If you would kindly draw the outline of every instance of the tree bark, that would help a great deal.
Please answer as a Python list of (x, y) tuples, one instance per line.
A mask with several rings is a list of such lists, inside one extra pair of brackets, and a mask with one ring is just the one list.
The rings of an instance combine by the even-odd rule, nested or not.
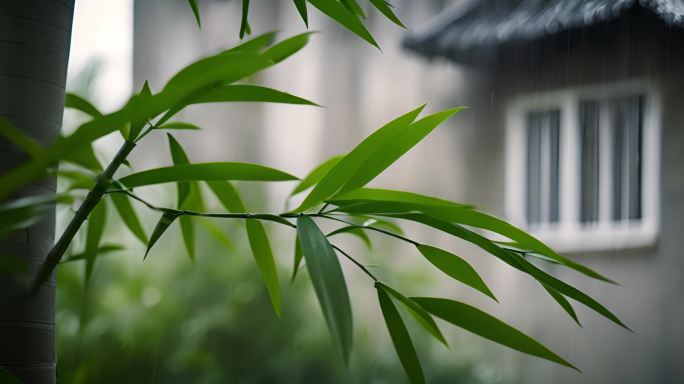
[[(61, 129), (74, 0), (1, 0), (0, 5), (0, 115), (45, 146), (52, 143)], [(41, 222), (25, 230), (18, 231), (0, 240), (0, 255), (15, 255), (24, 259), (29, 267), (25, 278), (0, 276), (0, 365), (26, 383), (56, 383), (55, 332), (55, 274), (36, 294), (29, 296), (26, 289), (29, 277), (34, 276), (51, 247), (54, 240), (55, 215), (53, 208)], [(0, 136), (0, 175), (28, 160), (27, 155)], [(56, 189), (55, 177), (49, 177), (26, 186), (11, 198), (42, 194), (54, 194)]]

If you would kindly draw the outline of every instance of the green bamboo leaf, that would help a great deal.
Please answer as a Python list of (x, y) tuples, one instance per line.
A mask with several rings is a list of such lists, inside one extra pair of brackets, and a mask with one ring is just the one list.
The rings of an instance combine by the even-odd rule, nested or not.
[(374, 227), (387, 230), (395, 233), (400, 235), (404, 235), (404, 231), (400, 226), (393, 222), (372, 217), (368, 216), (360, 215), (353, 216), (364, 221), (360, 224), (365, 227)]
[(66, 189), (67, 192), (76, 189), (86, 189), (91, 190), (95, 185), (95, 175), (87, 174), (79, 170), (58, 169), (57, 174), (59, 179), (66, 179), (71, 181), (71, 183)]
[(395, 119), (376, 131), (365, 139), (359, 144), (348, 154), (341, 159), (325, 174), (297, 209), (293, 210), (296, 212), (302, 212), (312, 207), (336, 193), (376, 150), (385, 144), (400, 131), (411, 124), (420, 113), (424, 107), (424, 105)]
[(506, 251), (490, 240), (479, 234), (458, 225), (436, 219), (427, 215), (416, 213), (409, 213), (405, 214), (393, 214), (389, 216), (393, 217), (418, 222), (460, 238), (474, 244), (513, 267), (524, 273), (528, 274), (542, 284), (546, 284), (560, 293), (585, 305), (608, 319), (625, 328), (629, 329), (620, 319), (598, 302), (586, 294), (541, 270), (522, 257), (512, 252)]
[(227, 236), (223, 228), (220, 227), (211, 221), (205, 220), (198, 221), (207, 231), (211, 235), (220, 243), (229, 250), (233, 252), (235, 251), (235, 245), (231, 239)]
[(609, 279), (587, 267), (564, 257), (558, 254), (549, 247), (531, 235), (520, 229), (502, 220), (475, 210), (471, 210), (455, 209), (453, 212), (449, 211), (443, 213), (448, 214), (447, 218), (458, 223), (488, 230), (502, 235), (517, 242), (524, 247), (534, 250), (555, 260), (566, 266), (595, 279), (615, 284), (615, 282)]
[(105, 203), (102, 200), (92, 211), (88, 217), (88, 225), (86, 237), (85, 254), (86, 263), (85, 272), (85, 285), (88, 285), (98, 253), (99, 246), (104, 230), (107, 212)]
[(6, 384), (22, 384), (22, 381), (8, 371), (3, 367), (0, 366), (0, 382)]
[(293, 0), (293, 1), (300, 16), (304, 22), (306, 27), (308, 28), (308, 15), (307, 11), (306, 0)]
[(402, 28), (407, 28), (399, 19), (394, 13), (388, 1), (384, 0), (369, 0), (372, 5), (377, 9), (391, 21)]
[(307, 0), (317, 9), (349, 30), (375, 47), (379, 48), (377, 43), (363, 24), (355, 14), (347, 9), (344, 5), (336, 1), (322, 0)]
[(141, 241), (146, 245), (148, 242), (148, 238), (138, 217), (127, 195), (116, 193), (109, 194), (120, 217), (128, 229)]
[(168, 228), (180, 215), (174, 211), (165, 211), (160, 218), (153, 231), (150, 238), (143, 260), (145, 260), (149, 252), (154, 245), (164, 233)]
[(44, 151), (40, 144), (31, 137), (25, 134), (4, 118), (0, 116), (0, 135), (5, 137), (32, 157), (39, 157)]
[(84, 113), (92, 117), (97, 117), (102, 116), (102, 113), (91, 103), (85, 99), (73, 93), (67, 92), (65, 95), (65, 108), (75, 109)]
[(291, 94), (265, 87), (253, 85), (239, 84), (241, 85), (229, 85), (217, 87), (203, 94), (192, 100), (190, 104), (196, 104), (220, 102), (267, 102), (318, 106), (318, 104)]
[(357, 0), (340, 0), (343, 5), (349, 10), (360, 17), (365, 18), (365, 14), (362, 9), (356, 1)]
[(312, 219), (307, 216), (299, 216), (297, 220), (297, 233), (307, 266), (308, 271), (328, 326), (335, 342), (341, 350), (345, 363), (347, 364), (352, 345), (353, 328), (351, 306), (345, 281), (339, 261), (330, 243)]
[(429, 312), (442, 319), (468, 331), (497, 343), (528, 354), (535, 356), (578, 370), (576, 367), (532, 338), (513, 327), (490, 315), (476, 308), (461, 302), (439, 298), (417, 297), (412, 299)]
[(288, 226), (293, 228), (296, 226), (286, 219), (280, 216), (271, 214), (251, 214), (250, 213), (249, 218), (256, 219), (262, 221), (269, 221), (277, 223)]
[(431, 316), (421, 307), (417, 303), (401, 294), (401, 293), (382, 283), (378, 282), (376, 286), (388, 293), (404, 305), (404, 306), (412, 317), (429, 333), (446, 346), (448, 347), (447, 341), (446, 341), (439, 328)]
[(42, 220), (47, 212), (53, 207), (56, 196), (52, 195), (43, 195), (41, 196), (33, 196), (16, 199), (5, 203), (0, 203), (0, 238), (16, 230), (26, 228)]
[(263, 56), (268, 59), (273, 63), (279, 63), (297, 52), (307, 45), (309, 38), (314, 32), (306, 32), (284, 40), (274, 45), (263, 52)]
[(451, 277), (483, 293), (498, 302), (495, 296), (472, 266), (466, 261), (456, 255), (438, 248), (426, 245), (417, 245), (416, 247), (425, 258), (436, 267)]
[[(125, 249), (124, 245), (116, 244), (106, 244), (100, 246), (97, 250), (98, 257), (110, 253), (118, 251)], [(85, 260), (88, 256), (87, 252), (83, 252), (78, 254), (73, 255), (61, 261), (60, 264), (68, 263), (81, 260)]]
[(524, 258), (514, 253), (510, 253), (520, 267), (521, 270), (529, 274), (539, 282), (552, 288), (561, 294), (578, 301), (610, 320), (622, 327), (631, 331), (620, 319), (606, 308), (591, 297), (572, 286), (541, 270)]
[[(179, 218), (180, 228), (186, 250), (193, 263), (195, 259), (195, 232), (194, 223), (191, 217), (183, 216)], [(194, 202), (199, 195), (198, 186), (193, 185), (189, 182), (177, 182), (177, 209), (184, 209), (189, 208), (187, 203), (191, 194), (191, 187), (195, 192), (190, 202)], [(181, 146), (172, 135), (167, 133), (172, 160), (175, 165), (180, 165), (189, 164), (189, 158)]]
[(191, 217), (187, 216), (180, 216), (179, 221), (182, 236), (186, 251), (192, 262), (196, 261), (195, 260), (195, 231), (194, 224)]
[(394, 136), (383, 145), (375, 149), (356, 170), (354, 174), (350, 177), (337, 193), (340, 194), (362, 187), (373, 179), (419, 142), (423, 140), (432, 130), (458, 112), (464, 108), (458, 107), (427, 116), (402, 129)]
[[(181, 146), (178, 142), (172, 135), (167, 133), (167, 136), (169, 144), (169, 149), (171, 154), (172, 160), (174, 165), (182, 165), (190, 163), (189, 159), (187, 155)], [(177, 182), (177, 208), (181, 208), (187, 197), (190, 191), (190, 186), (189, 182)]]
[(161, 129), (182, 130), (199, 130), (201, 129), (197, 126), (193, 124), (185, 122), (169, 122), (156, 127), (154, 128), (157, 129)]
[(462, 207), (454, 206), (439, 206), (417, 203), (386, 201), (370, 201), (340, 207), (339, 210), (347, 213), (380, 214), (419, 212), (444, 222), (456, 223), (488, 230), (502, 235), (516, 242), (521, 246), (549, 257), (558, 262), (587, 276), (610, 283), (615, 282), (583, 265), (561, 256), (537, 239), (509, 223), (466, 206)]
[(291, 279), (291, 283), (293, 283), (295, 279), (300, 268), (300, 265), (303, 258), (303, 253), (300, 242), (299, 237), (296, 237), (295, 240), (294, 257), (294, 261), (292, 274)]
[(276, 268), (272, 252), (268, 238), (262, 223), (255, 219), (246, 219), (246, 227), (250, 245), (258, 267), (260, 271), (270, 297), (274, 310), (279, 318), (281, 315), (281, 298), (279, 282)]
[(362, 188), (358, 188), (345, 193), (342, 193), (327, 202), (339, 206), (373, 201), (382, 202), (390, 202), (441, 206), (449, 206), (463, 208), (472, 208), (471, 206), (453, 202), (446, 200), (410, 192), (384, 189)]
[(268, 32), (261, 35), (252, 38), (228, 50), (224, 51), (224, 53), (239, 52), (253, 52), (257, 53), (260, 52), (268, 46), (274, 41), (277, 32)]
[(330, 158), (319, 165), (313, 170), (304, 178), (300, 182), (291, 193), (290, 196), (293, 196), (303, 191), (319, 182), (344, 156), (343, 155), (339, 155)]
[(409, 334), (401, 317), (390, 297), (383, 289), (376, 285), (376, 289), (381, 310), (384, 318), (394, 346), (404, 370), (412, 383), (425, 383), (425, 380), (420, 362)]
[(177, 165), (147, 170), (126, 176), (118, 180), (121, 183), (129, 188), (170, 182), (189, 181), (243, 180), (254, 181), (282, 181), (297, 180), (296, 177), (281, 171), (271, 168), (254, 164), (227, 162), (217, 162), (215, 163), (201, 163)]
[(212, 86), (231, 83), (255, 73), (274, 64), (261, 54), (245, 51), (233, 51), (231, 52), (224, 52), (197, 61), (184, 68), (171, 78), (161, 92), (164, 97), (175, 99), (181, 99), (206, 88)]
[(237, 213), (245, 213), (246, 209), (235, 187), (229, 181), (208, 181), (207, 184), (228, 212)]
[(326, 237), (330, 237), (339, 234), (343, 233), (347, 233), (355, 236), (361, 239), (369, 250), (373, 247), (370, 239), (364, 231), (362, 227), (354, 225), (352, 226), (347, 226), (339, 228), (327, 234)]
[(201, 29), (201, 20), (198, 7), (197, 0), (188, 0), (188, 3), (193, 13), (197, 23), (198, 27)]
[(240, 25), (239, 38), (241, 39), (244, 37), (245, 33), (250, 34), (249, 28), (250, 29), (248, 21), (249, 5), (249, 0), (243, 0), (242, 3), (241, 26)]
[(85, 146), (75, 149), (71, 152), (65, 153), (61, 156), (60, 160), (68, 162), (84, 167), (84, 168), (98, 172), (103, 170), (102, 166), (97, 158), (93, 149), (92, 145), (85, 145)]
[[(129, 140), (135, 140), (149, 120), (146, 118), (137, 118), (131, 120), (130, 125), (130, 131), (126, 135), (124, 132), (124, 136)], [(139, 99), (149, 99), (153, 96), (151, 90), (147, 81), (145, 81), (139, 93)]]
[(544, 288), (549, 294), (565, 311), (580, 327), (582, 326), (576, 313), (570, 302), (561, 294), (553, 288), (545, 284), (541, 284)]

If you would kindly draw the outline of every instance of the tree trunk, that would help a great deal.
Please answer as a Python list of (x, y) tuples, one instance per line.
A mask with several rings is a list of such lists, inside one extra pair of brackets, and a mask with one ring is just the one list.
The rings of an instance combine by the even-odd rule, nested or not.
[[(74, 4), (74, 0), (0, 0), (0, 115), (45, 146), (49, 144), (58, 136), (62, 123), (64, 96)], [(27, 279), (0, 275), (0, 365), (26, 383), (55, 383), (55, 275), (33, 296), (26, 295)], [(26, 230), (16, 232), (0, 241), (0, 255), (14, 255), (23, 258), (28, 266), (28, 276), (33, 277), (54, 242), (54, 208), (42, 221)], [(5, 173), (27, 160), (27, 155), (0, 136), (0, 175)], [(38, 194), (55, 194), (56, 184), (53, 176), (28, 185), (12, 197), (14, 198)]]

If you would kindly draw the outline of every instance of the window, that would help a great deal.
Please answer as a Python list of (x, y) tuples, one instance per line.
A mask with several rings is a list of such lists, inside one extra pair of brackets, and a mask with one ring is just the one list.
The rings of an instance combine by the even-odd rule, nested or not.
[(658, 109), (657, 93), (646, 85), (636, 82), (615, 85), (574, 89), (545, 93), (517, 98), (507, 108), (507, 163), (506, 202), (509, 218), (556, 248), (566, 251), (583, 251), (645, 246), (653, 244), (657, 236), (659, 153)]

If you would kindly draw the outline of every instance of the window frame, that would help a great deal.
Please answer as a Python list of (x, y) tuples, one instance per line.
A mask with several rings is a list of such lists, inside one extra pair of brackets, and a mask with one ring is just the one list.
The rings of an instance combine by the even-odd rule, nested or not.
[[(505, 183), (505, 205), (507, 218), (558, 250), (565, 252), (584, 252), (646, 247), (656, 244), (659, 229), (660, 173), (661, 98), (658, 89), (653, 83), (642, 80), (633, 80), (613, 83), (574, 87), (515, 96), (506, 104), (505, 121), (506, 144)], [(606, 110), (609, 99), (639, 94), (643, 96), (642, 137), (642, 165), (641, 196), (642, 214), (640, 219), (616, 221), (610, 220), (611, 192), (610, 163), (610, 131), (604, 128), (608, 123)], [(545, 223), (529, 226), (526, 222), (526, 152), (527, 132), (526, 117), (531, 111), (558, 109), (560, 113), (560, 142), (559, 187), (560, 217), (557, 223)], [(580, 161), (580, 103), (586, 100), (599, 100), (599, 222), (584, 223), (580, 221), (580, 196), (581, 192)]]

